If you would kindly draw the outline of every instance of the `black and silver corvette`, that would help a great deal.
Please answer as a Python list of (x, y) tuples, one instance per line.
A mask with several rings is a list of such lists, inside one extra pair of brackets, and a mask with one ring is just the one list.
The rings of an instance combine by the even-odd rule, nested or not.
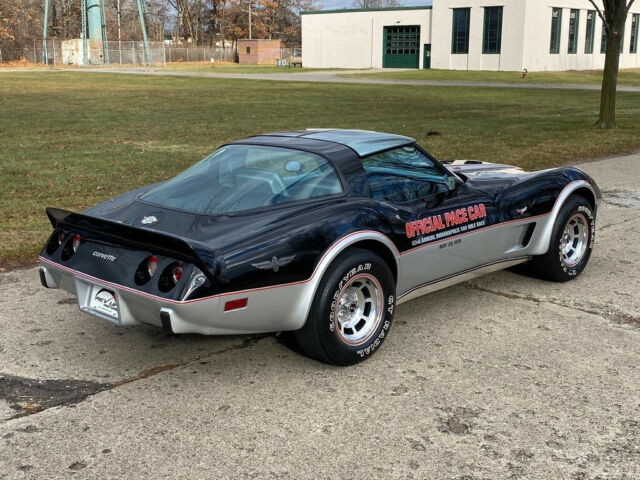
[(307, 130), (260, 135), (225, 145), (173, 179), (113, 198), (80, 214), (52, 208), (46, 210), (54, 230), (41, 253), (41, 282), (47, 288), (62, 288), (77, 295), (81, 310), (119, 325), (150, 323), (175, 333), (226, 334), (288, 331), (305, 354), (325, 362), (344, 365), (358, 362), (375, 352), (389, 333), (396, 304), (485, 273), (523, 263), (522, 268), (548, 280), (566, 281), (580, 274), (588, 262), (594, 242), (595, 214), (602, 195), (593, 180), (579, 169), (567, 167), (528, 173), (510, 166), (472, 161), (438, 162), (409, 137), (356, 130)]

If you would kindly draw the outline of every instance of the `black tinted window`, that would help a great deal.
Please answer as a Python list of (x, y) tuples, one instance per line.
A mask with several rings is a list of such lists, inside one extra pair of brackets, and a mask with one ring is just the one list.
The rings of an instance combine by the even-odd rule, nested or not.
[(399, 203), (420, 199), (436, 193), (447, 191), (447, 176), (435, 167), (432, 160), (411, 145), (366, 157), (362, 161), (368, 180), (372, 197), (376, 199)]

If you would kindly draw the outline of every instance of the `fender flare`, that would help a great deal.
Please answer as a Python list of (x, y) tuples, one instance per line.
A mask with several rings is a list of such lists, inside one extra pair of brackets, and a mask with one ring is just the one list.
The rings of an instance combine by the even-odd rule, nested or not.
[(362, 241), (375, 241), (386, 247), (393, 254), (396, 270), (400, 276), (399, 270), (400, 266), (399, 261), (400, 253), (392, 241), (385, 235), (379, 232), (371, 230), (363, 230), (351, 233), (339, 239), (328, 248), (316, 266), (311, 278), (305, 285), (296, 308), (295, 307), (297, 320), (296, 325), (291, 325), (292, 329), (297, 329), (302, 327), (306, 321), (312, 304), (322, 279), (333, 262), (338, 256), (348, 248)]
[(548, 251), (550, 244), (552, 232), (560, 212), (560, 211), (570, 196), (580, 189), (588, 189), (591, 193), (595, 201), (594, 210), (594, 215), (601, 200), (596, 191), (590, 183), (585, 180), (577, 180), (568, 184), (560, 193), (551, 211), (548, 215), (544, 222), (540, 225), (541, 231), (537, 232), (535, 236), (537, 240), (533, 241), (528, 253), (535, 255), (543, 255)]

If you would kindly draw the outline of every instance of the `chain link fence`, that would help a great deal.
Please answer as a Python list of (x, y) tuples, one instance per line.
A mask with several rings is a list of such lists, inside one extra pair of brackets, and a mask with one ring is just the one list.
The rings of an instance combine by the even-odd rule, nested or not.
[(167, 62), (210, 62), (212, 58), (216, 61), (233, 62), (237, 61), (236, 53), (235, 49), (218, 47), (193, 47), (167, 46), (165, 48)]
[[(0, 50), (0, 63), (25, 63), (46, 64), (58, 66), (63, 65), (82, 65), (84, 61), (84, 42), (80, 39), (65, 40), (51, 39), (35, 39), (26, 41), (23, 48), (4, 49)], [(181, 62), (216, 62), (237, 62), (237, 53), (235, 49), (229, 47), (179, 46), (169, 45), (162, 42), (149, 42), (149, 54), (152, 66), (164, 66), (168, 63)], [(149, 60), (142, 41), (108, 41), (105, 46), (101, 40), (87, 40), (87, 46), (88, 64), (93, 65), (149, 65)], [(301, 57), (301, 48), (282, 48), (280, 58), (286, 61)]]

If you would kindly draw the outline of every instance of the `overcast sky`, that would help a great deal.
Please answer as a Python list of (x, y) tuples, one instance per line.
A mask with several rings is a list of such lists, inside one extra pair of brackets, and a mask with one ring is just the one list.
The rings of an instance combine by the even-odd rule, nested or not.
[[(320, 0), (321, 5), (323, 10), (339, 9), (346, 8), (354, 8), (351, 0)], [(416, 6), (431, 5), (431, 0), (401, 0), (400, 3), (404, 6)]]

